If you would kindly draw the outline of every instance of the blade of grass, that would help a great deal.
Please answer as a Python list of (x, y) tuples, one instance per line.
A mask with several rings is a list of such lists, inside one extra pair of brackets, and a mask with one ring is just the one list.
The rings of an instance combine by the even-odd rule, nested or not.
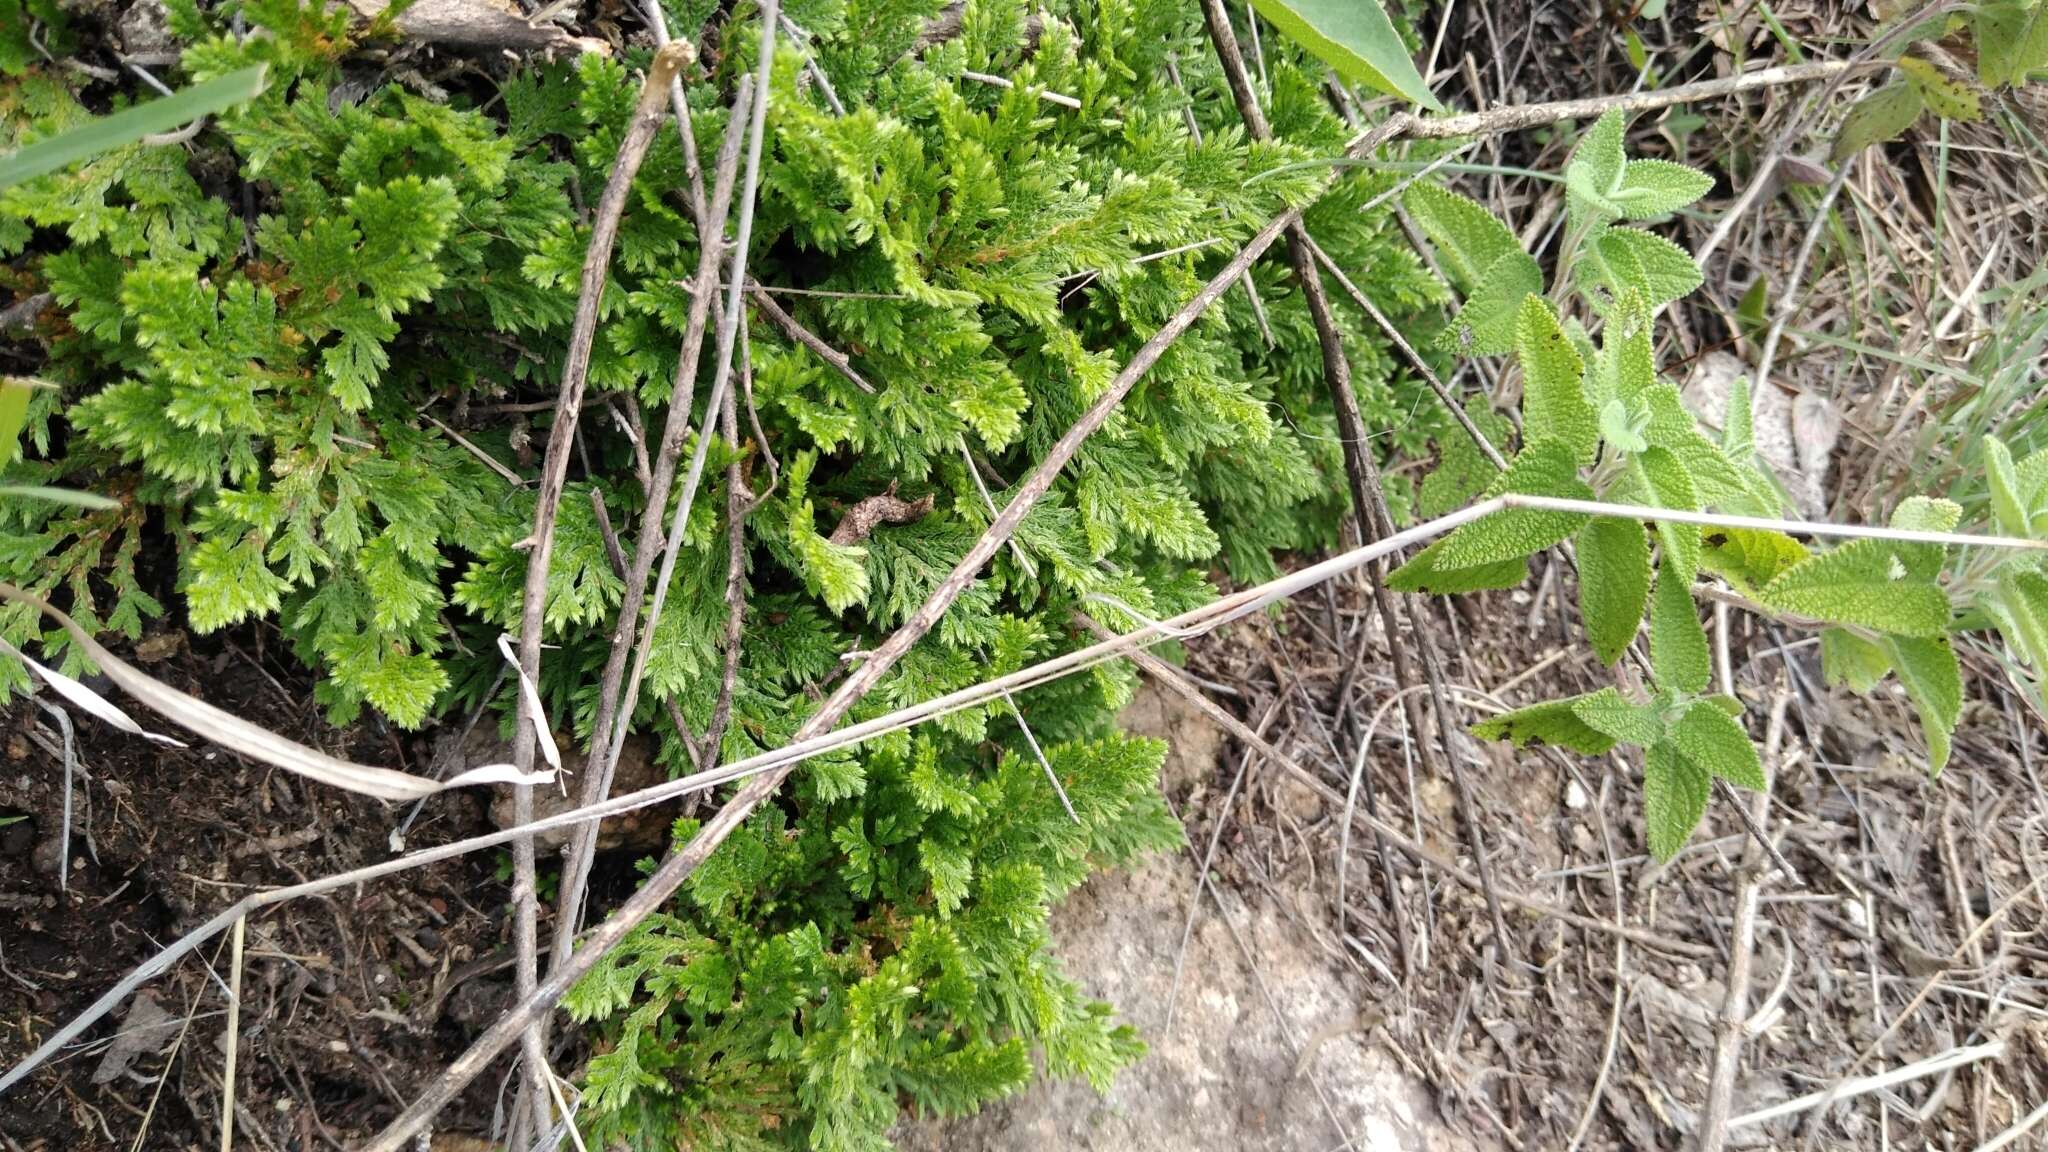
[(109, 150), (135, 142), (145, 136), (166, 131), (254, 98), (263, 89), (266, 66), (256, 65), (180, 90), (176, 94), (105, 116), (0, 157), (0, 189), (52, 172)]

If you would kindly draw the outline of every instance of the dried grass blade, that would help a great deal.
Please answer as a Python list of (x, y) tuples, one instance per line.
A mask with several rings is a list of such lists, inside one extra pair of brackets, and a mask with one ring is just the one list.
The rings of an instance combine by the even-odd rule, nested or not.
[[(0, 583), (0, 600), (30, 605), (58, 623), (109, 679), (159, 715), (227, 749), (328, 785), (386, 800), (409, 800), (428, 796), (453, 787), (486, 783), (549, 783), (556, 773), (520, 773), (510, 764), (494, 764), (464, 772), (443, 783), (391, 769), (356, 764), (296, 742), (157, 681), (109, 652), (66, 614), (37, 597), (10, 584)], [(127, 731), (175, 744), (166, 737), (150, 735), (97, 694), (69, 678), (42, 668), (46, 680), (77, 705)], [(33, 667), (41, 667), (9, 648)], [(61, 686), (67, 680), (77, 694)]]

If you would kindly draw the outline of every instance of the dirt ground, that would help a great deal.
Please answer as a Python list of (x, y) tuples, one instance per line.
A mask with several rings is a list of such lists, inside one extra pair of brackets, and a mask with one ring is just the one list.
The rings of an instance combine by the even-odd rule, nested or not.
[[(63, 731), (51, 714), (18, 700), (0, 718), (0, 963), (0, 1065), (10, 1065), (137, 964), (253, 887), (293, 883), (383, 859), (405, 809), (320, 787), (210, 748), (161, 749), (79, 716), (68, 854), (64, 830)], [(407, 885), (370, 885), (265, 911), (248, 925), (236, 1127), (242, 1146), (281, 1150), (332, 1147), (396, 1114), (410, 1088), (454, 1057), (508, 996), (495, 858), (488, 852), (420, 870)], [(223, 1025), (217, 996), (200, 995), (225, 974), (224, 953), (208, 945), (205, 964), (181, 963), (65, 1053), (0, 1098), (0, 1129), (9, 1152), (217, 1146)], [(431, 749), (368, 725), (338, 731), (322, 721), (294, 672), (231, 644), (211, 653), (168, 655), (150, 670), (172, 683), (338, 755), (420, 771)], [(406, 833), (417, 847), (488, 830), (481, 795), (437, 798)], [(466, 1096), (452, 1120), (488, 1125), (495, 1082)], [(183, 637), (167, 636), (157, 646), (175, 653)]]

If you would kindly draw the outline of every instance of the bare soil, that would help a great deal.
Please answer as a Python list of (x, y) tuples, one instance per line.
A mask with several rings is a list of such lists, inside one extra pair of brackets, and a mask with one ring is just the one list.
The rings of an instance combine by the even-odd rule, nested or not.
[[(0, 1063), (9, 1066), (155, 951), (252, 888), (291, 883), (385, 859), (404, 808), (322, 788), (202, 744), (186, 750), (160, 748), (78, 715), (71, 834), (63, 836), (63, 735), (51, 715), (19, 699), (0, 716), (0, 850)], [(486, 852), (410, 873), (405, 883), (374, 884), (268, 910), (249, 921), (236, 1095), (238, 1141), (268, 1150), (337, 1147), (393, 1116), (412, 1088), (452, 1059), (507, 998), (501, 907), (505, 890)], [(0, 1128), (10, 1152), (217, 1146), (224, 1018), (217, 981), (226, 975), (225, 950), (207, 946), (207, 965), (181, 964), (0, 1100)], [(427, 742), (367, 725), (336, 731), (309, 705), (310, 687), (285, 667), (228, 644), (214, 653), (172, 656), (151, 670), (175, 685), (339, 756), (421, 772)], [(488, 830), (480, 795), (450, 795), (427, 806), (407, 835), (419, 847)], [(450, 1123), (488, 1129), (496, 1085), (488, 1078), (449, 1115)], [(60, 888), (59, 854), (70, 856), (69, 874)]]

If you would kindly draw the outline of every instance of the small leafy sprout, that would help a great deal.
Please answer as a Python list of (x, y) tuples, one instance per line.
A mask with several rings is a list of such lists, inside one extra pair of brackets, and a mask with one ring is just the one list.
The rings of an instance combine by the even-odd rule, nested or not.
[[(1765, 786), (1764, 770), (1733, 697), (1709, 694), (1713, 661), (1691, 585), (1706, 576), (1749, 598), (1757, 610), (1821, 628), (1826, 679), (1866, 692), (1895, 672), (1921, 718), (1932, 773), (1945, 766), (1962, 705), (1961, 676), (1951, 635), (1965, 619), (1982, 619), (2002, 635), (2019, 674), (2048, 680), (2048, 579), (2035, 552), (1990, 552), (1947, 574), (1940, 546), (1863, 538), (1817, 552), (1781, 532), (1508, 509), (1464, 526), (1418, 554), (1390, 577), (1397, 588), (1446, 594), (1514, 586), (1526, 576), (1529, 556), (1569, 541), (1578, 570), (1581, 615), (1588, 643), (1604, 665), (1628, 656), (1647, 624), (1647, 685), (1547, 701), (1483, 720), (1473, 732), (1520, 746), (1538, 742), (1594, 756), (1619, 746), (1642, 748), (1649, 846), (1660, 859), (1678, 852), (1703, 816), (1714, 779), (1752, 790)], [(1700, 271), (1684, 251), (1649, 231), (1623, 224), (1679, 212), (1709, 190), (1709, 177), (1678, 164), (1626, 156), (1623, 118), (1611, 112), (1585, 132), (1565, 166), (1569, 221), (1561, 282), (1545, 297), (1535, 262), (1514, 247), (1513, 233), (1476, 203), (1433, 186), (1410, 189), (1405, 203), (1467, 299), (1453, 323), (1460, 354), (1512, 354), (1521, 372), (1522, 447), (1484, 489), (1487, 496), (1510, 492), (1762, 517), (1783, 515), (1784, 491), (1755, 454), (1749, 386), (1736, 382), (1721, 436), (1708, 437), (1656, 366), (1651, 326), (1659, 309), (1698, 286)], [(2021, 538), (2048, 532), (2048, 449), (2016, 463), (2000, 442), (1988, 439), (1984, 451), (1997, 530)], [(1953, 531), (1963, 510), (1948, 501), (1913, 498), (1895, 510), (1893, 527)], [(1467, 447), (1447, 443), (1443, 461), (1460, 479), (1439, 486), (1473, 495)]]

